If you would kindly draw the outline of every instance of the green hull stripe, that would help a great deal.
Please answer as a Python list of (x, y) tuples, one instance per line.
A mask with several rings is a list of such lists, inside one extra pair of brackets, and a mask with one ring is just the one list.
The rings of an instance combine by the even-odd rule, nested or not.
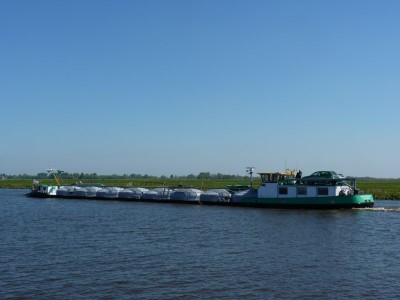
[(286, 198), (244, 198), (240, 203), (256, 204), (254, 203), (263, 204), (272, 204), (305, 205), (330, 205), (334, 204), (345, 205), (359, 204), (374, 203), (373, 195), (369, 194), (364, 194), (362, 195), (343, 196), (323, 197), (308, 197)]

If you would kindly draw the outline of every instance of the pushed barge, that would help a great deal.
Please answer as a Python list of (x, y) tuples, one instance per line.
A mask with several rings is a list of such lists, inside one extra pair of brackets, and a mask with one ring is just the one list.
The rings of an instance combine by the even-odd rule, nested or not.
[[(271, 208), (318, 209), (363, 208), (374, 207), (374, 199), (372, 194), (361, 194), (356, 187), (356, 179), (341, 176), (332, 171), (318, 171), (309, 176), (301, 177), (300, 172), (288, 171), (282, 172), (270, 172), (258, 173), (261, 177), (261, 185), (256, 189), (252, 187), (243, 191), (230, 193), (231, 197), (227, 196), (228, 191), (218, 193), (211, 197), (209, 191), (203, 192), (197, 190), (191, 191), (178, 189), (173, 191), (168, 188), (162, 188), (164, 192), (151, 193), (143, 191), (136, 192), (134, 197), (127, 197), (127, 189), (115, 188), (107, 188), (114, 193), (105, 195), (103, 189), (97, 188), (97, 193), (92, 191), (95, 187), (48, 185), (40, 185), (32, 188), (27, 196), (31, 197), (46, 198), (116, 200), (123, 201), (169, 203), (201, 204), (227, 206)], [(174, 193), (180, 196), (174, 198)], [(252, 178), (252, 168), (250, 172)]]

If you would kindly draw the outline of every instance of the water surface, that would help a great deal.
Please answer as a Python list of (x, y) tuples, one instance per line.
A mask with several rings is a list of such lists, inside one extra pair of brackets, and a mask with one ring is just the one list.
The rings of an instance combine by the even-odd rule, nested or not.
[(375, 209), (333, 210), (290, 210), (145, 203), (113, 202), (90, 200), (36, 199), (26, 198), (23, 190), (0, 190), (0, 299), (73, 299), (80, 298), (103, 299), (347, 299), (400, 299), (399, 238), (400, 201), (377, 201)]

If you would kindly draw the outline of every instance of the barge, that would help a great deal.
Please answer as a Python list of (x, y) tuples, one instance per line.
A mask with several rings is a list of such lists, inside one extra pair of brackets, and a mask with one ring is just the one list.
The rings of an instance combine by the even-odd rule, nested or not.
[(114, 200), (122, 201), (167, 203), (200, 204), (212, 205), (269, 208), (319, 209), (364, 208), (370, 208), (374, 206), (374, 199), (372, 194), (363, 194), (356, 188), (356, 178), (345, 177), (333, 171), (317, 171), (309, 176), (301, 177), (301, 172), (296, 171), (274, 172), (265, 172), (259, 173), (262, 182), (258, 188), (253, 188), (252, 179), (253, 167), (250, 171), (251, 181), (250, 188), (242, 191), (212, 190), (203, 192), (198, 190), (189, 189), (172, 189), (164, 187), (151, 190), (137, 188), (133, 192), (132, 188), (118, 188), (114, 187), (102, 188), (76, 185), (70, 186), (61, 186), (57, 180), (58, 185), (40, 185), (33, 187), (27, 195), (28, 197), (45, 198)]

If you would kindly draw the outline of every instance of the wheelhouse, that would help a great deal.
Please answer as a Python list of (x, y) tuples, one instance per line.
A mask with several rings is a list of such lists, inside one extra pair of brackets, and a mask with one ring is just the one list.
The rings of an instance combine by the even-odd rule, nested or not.
[(293, 171), (290, 171), (286, 172), (268, 172), (258, 173), (261, 177), (262, 183), (278, 183), (288, 181), (293, 181), (294, 178), (295, 180), (295, 172)]

